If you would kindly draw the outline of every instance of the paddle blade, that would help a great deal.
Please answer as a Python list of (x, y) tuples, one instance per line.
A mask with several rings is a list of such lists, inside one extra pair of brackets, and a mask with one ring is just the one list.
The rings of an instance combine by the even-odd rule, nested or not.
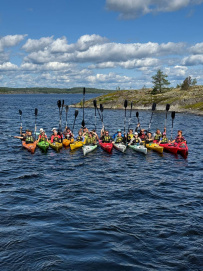
[(85, 121), (83, 120), (81, 124), (83, 128), (84, 126), (85, 128)]
[(156, 103), (153, 103), (152, 106), (152, 111), (155, 111), (156, 107)]
[(75, 118), (77, 118), (79, 112), (76, 108), (75, 113)]
[(128, 104), (128, 101), (126, 99), (124, 102), (124, 107), (126, 108)]
[(166, 104), (166, 111), (169, 111), (170, 107), (170, 104)]
[(103, 112), (103, 106), (104, 105), (100, 104), (100, 111)]
[(172, 119), (176, 118), (175, 117), (175, 111), (172, 111), (171, 114)]
[(59, 110), (61, 106), (61, 100), (58, 100), (57, 103)]
[(36, 117), (38, 113), (38, 109), (36, 108), (35, 108), (35, 115)]
[(67, 104), (66, 107), (65, 105), (66, 113), (68, 113), (69, 107)]
[(97, 107), (97, 103), (96, 100), (93, 100), (94, 107), (96, 108)]
[(20, 116), (22, 116), (22, 111), (20, 109), (19, 112)]
[(136, 116), (138, 119), (139, 115), (139, 112), (136, 112)]
[(83, 89), (83, 95), (85, 95), (85, 86)]

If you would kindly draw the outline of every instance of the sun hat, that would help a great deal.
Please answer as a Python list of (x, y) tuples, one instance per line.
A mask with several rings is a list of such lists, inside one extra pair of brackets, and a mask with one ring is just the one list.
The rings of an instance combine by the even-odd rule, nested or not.
[(53, 128), (52, 131), (57, 130), (57, 128)]

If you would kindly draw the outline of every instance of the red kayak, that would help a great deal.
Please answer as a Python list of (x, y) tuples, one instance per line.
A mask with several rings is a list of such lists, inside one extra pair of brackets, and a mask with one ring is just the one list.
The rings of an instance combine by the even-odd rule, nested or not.
[(178, 148), (177, 144), (165, 143), (160, 144), (162, 143), (158, 144), (163, 147), (164, 147), (164, 151), (170, 152), (176, 154), (177, 154), (178, 150)]
[(188, 147), (186, 143), (182, 142), (178, 143), (177, 142), (178, 149), (178, 153), (180, 153), (183, 157), (187, 157), (188, 153)]
[(111, 153), (113, 148), (113, 144), (111, 143), (102, 143), (101, 139), (99, 142), (99, 143), (102, 149), (107, 152), (110, 153)]

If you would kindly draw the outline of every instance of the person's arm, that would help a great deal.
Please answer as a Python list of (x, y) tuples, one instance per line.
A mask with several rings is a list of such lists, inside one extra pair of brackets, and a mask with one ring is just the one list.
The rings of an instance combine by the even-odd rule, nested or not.
[(14, 138), (21, 139), (21, 140), (25, 137), (21, 136), (14, 136)]

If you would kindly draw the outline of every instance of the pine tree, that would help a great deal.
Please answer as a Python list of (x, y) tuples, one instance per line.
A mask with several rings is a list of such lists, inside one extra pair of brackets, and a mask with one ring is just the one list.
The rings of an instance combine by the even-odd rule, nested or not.
[(154, 86), (154, 88), (158, 90), (160, 92), (162, 92), (163, 87), (171, 84), (170, 83), (166, 78), (169, 77), (165, 74), (163, 74), (163, 72), (159, 69), (156, 74), (157, 75), (152, 76), (152, 80), (153, 78), (152, 82)]

